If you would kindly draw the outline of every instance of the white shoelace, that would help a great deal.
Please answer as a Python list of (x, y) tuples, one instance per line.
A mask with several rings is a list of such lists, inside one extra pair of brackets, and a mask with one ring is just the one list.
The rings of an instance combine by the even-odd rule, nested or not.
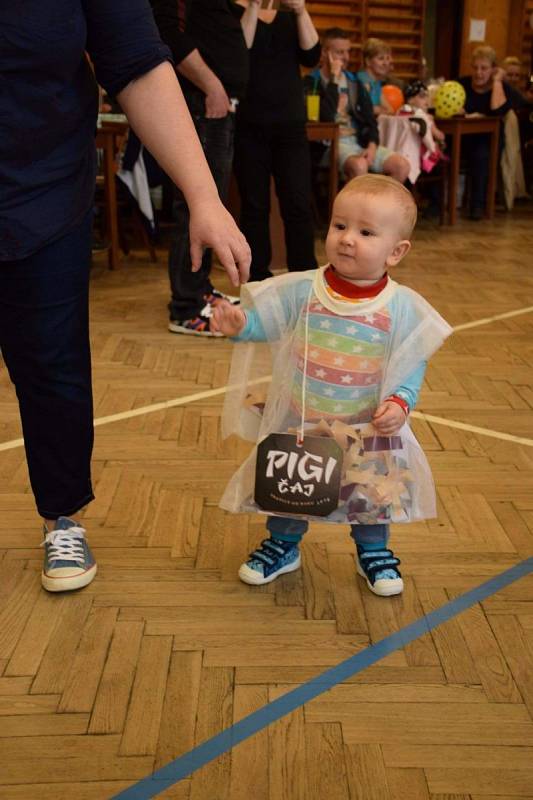
[(48, 554), (49, 561), (56, 560), (71, 561), (76, 562), (83, 561), (85, 557), (84, 549), (82, 543), (85, 531), (80, 527), (74, 526), (66, 530), (56, 530), (47, 532), (41, 546), (47, 545), (51, 545)]

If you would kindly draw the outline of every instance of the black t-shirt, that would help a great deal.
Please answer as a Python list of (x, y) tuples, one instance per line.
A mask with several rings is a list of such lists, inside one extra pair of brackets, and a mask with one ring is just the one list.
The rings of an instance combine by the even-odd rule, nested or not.
[(18, 0), (0, 3), (0, 43), (2, 63), (0, 85), (1, 128), (0, 139), (0, 261), (23, 259), (66, 233), (80, 223), (93, 202), (95, 179), (95, 135), (98, 101), (97, 85), (85, 54), (89, 53), (99, 82), (109, 94), (116, 95), (130, 82), (171, 57), (170, 51), (161, 43), (147, 0)]
[[(245, 94), (249, 72), (249, 54), (241, 27), (238, 7), (230, 0), (150, 0), (155, 19), (163, 40), (171, 49), (177, 65), (196, 48), (205, 62), (219, 79), (230, 97), (242, 98)], [(179, 74), (179, 79), (185, 92), (199, 90), (189, 81)]]
[[(271, 23), (258, 22), (253, 45), (250, 51), (250, 78), (247, 95), (238, 108), (238, 119), (255, 124), (272, 124), (303, 123), (306, 118), (300, 66), (313, 67), (319, 62), (321, 48), (319, 43), (308, 50), (303, 50), (299, 47), (297, 24), (294, 13), (278, 12)], [(245, 10), (237, 5), (238, 11), (241, 17)]]
[(465, 113), (478, 113), (489, 116), (502, 116), (513, 107), (514, 96), (516, 93), (508, 83), (504, 82), (502, 84), (506, 99), (505, 103), (497, 109), (491, 109), (490, 107), (492, 90), (490, 89), (482, 93), (477, 92), (473, 89), (471, 76), (465, 76), (458, 79), (464, 88), (466, 93), (465, 108)]

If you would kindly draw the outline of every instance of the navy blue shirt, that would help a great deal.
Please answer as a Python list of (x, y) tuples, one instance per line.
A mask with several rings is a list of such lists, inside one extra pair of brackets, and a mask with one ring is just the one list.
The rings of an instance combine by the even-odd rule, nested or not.
[(66, 233), (82, 220), (93, 202), (95, 179), (95, 133), (98, 103), (97, 85), (86, 55), (88, 53), (94, 65), (97, 80), (109, 94), (116, 95), (130, 82), (171, 57), (170, 52), (161, 41), (147, 0), (18, 0), (0, 3), (0, 260), (19, 260)]

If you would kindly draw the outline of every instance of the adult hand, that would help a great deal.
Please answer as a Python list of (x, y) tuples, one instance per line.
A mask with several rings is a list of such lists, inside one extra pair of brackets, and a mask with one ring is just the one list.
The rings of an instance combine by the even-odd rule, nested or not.
[(205, 98), (205, 114), (207, 118), (222, 118), (226, 117), (230, 110), (230, 100), (221, 82), (217, 80), (210, 87)]
[(379, 406), (373, 416), (372, 421), (374, 426), (379, 433), (386, 435), (396, 435), (406, 421), (406, 415), (400, 405), (394, 401), (386, 400)]
[(282, 0), (282, 4), (286, 9), (294, 12), (298, 16), (305, 11), (305, 0)]
[(333, 79), (337, 80), (341, 77), (343, 63), (342, 59), (334, 55), (328, 51), (327, 54), (327, 62), (330, 74)]
[(198, 271), (201, 265), (203, 248), (208, 247), (213, 248), (234, 286), (245, 283), (248, 278), (251, 259), (251, 253), (247, 241), (238, 228), (233, 218), (218, 198), (214, 202), (200, 200), (193, 205), (189, 203), (190, 217), (190, 250), (193, 272)]
[(210, 327), (213, 332), (218, 332), (222, 333), (226, 336), (237, 336), (244, 328), (246, 324), (246, 316), (243, 310), (239, 306), (233, 305), (226, 300), (219, 300), (212, 306), (212, 315), (210, 319)]
[(506, 74), (504, 69), (500, 67), (495, 67), (492, 72), (492, 80), (495, 81), (501, 81), (505, 80)]
[(374, 161), (376, 155), (377, 147), (376, 143), (370, 142), (363, 154), (367, 162), (369, 167), (371, 166)]

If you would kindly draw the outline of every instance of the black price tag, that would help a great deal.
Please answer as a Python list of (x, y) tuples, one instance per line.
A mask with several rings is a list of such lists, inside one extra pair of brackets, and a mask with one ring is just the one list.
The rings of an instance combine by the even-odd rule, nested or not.
[(340, 446), (330, 437), (306, 436), (300, 445), (294, 434), (272, 433), (258, 445), (257, 453), (255, 489), (255, 502), (262, 510), (270, 512), (319, 516), (327, 516), (338, 507), (343, 456)]

